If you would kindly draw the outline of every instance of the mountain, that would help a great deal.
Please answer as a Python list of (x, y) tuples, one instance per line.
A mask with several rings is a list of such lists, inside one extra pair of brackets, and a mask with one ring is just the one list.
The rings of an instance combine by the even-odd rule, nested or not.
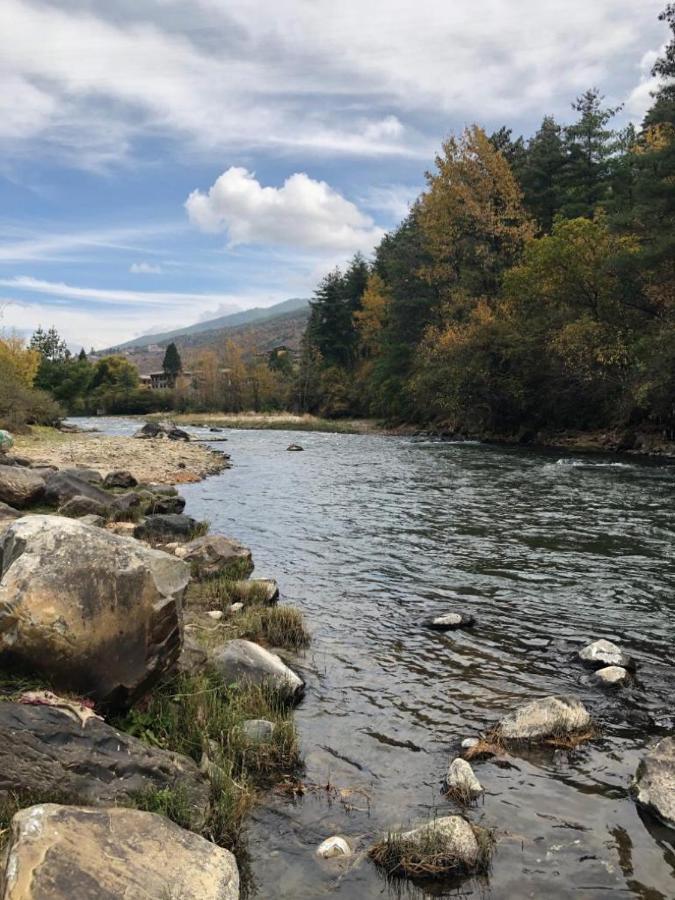
[(308, 300), (301, 298), (293, 298), (265, 308), (258, 307), (200, 322), (172, 331), (141, 336), (125, 343), (116, 346), (105, 352), (116, 352), (126, 350), (141, 350), (152, 345), (165, 345), (171, 341), (179, 340), (186, 344), (192, 344), (196, 342), (190, 339), (197, 335), (260, 323), (293, 313), (299, 313), (308, 314)]

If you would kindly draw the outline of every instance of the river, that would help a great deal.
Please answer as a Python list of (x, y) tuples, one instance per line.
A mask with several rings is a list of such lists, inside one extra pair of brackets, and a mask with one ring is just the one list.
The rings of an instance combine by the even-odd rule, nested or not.
[[(209, 520), (213, 530), (237, 537), (253, 549), (257, 575), (277, 578), (284, 601), (302, 608), (312, 634), (312, 649), (296, 662), (307, 682), (307, 695), (295, 715), (305, 753), (307, 792), (295, 801), (272, 795), (255, 811), (249, 830), (257, 898), (373, 900), (388, 897), (601, 898), (635, 897), (656, 900), (675, 897), (675, 835), (638, 812), (629, 794), (630, 779), (647, 744), (675, 729), (675, 466), (397, 437), (230, 430), (226, 434), (234, 468), (198, 484), (182, 486), (189, 514)], [(479, 733), (519, 703), (554, 692), (579, 695), (602, 727), (599, 739), (572, 753), (550, 751), (510, 756), (507, 767), (486, 761), (473, 765), (486, 793), (469, 818), (496, 830), (497, 847), (489, 876), (424, 887), (388, 883), (360, 852), (349, 864), (318, 861), (314, 851), (323, 838), (340, 833), (355, 839), (361, 852), (384, 830), (458, 811), (441, 793), (441, 782), (459, 741)], [(584, 644), (600, 636), (618, 642), (639, 661), (638, 681), (633, 688), (609, 695), (591, 684), (574, 653)], [(423, 628), (424, 617), (453, 610), (468, 611), (477, 618), (474, 629), (442, 635)], [(300, 442), (306, 452), (285, 452), (290, 442)]]

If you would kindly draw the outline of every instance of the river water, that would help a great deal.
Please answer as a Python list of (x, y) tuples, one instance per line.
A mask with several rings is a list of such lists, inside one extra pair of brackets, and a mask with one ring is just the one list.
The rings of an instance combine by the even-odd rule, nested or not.
[[(230, 453), (234, 468), (198, 484), (182, 486), (189, 514), (209, 520), (213, 530), (237, 537), (253, 549), (257, 575), (277, 578), (284, 601), (302, 608), (312, 634), (312, 648), (295, 662), (307, 681), (307, 694), (296, 715), (306, 761), (307, 793), (295, 801), (274, 794), (256, 809), (249, 831), (257, 898), (371, 900), (394, 897), (601, 898), (635, 897), (651, 900), (675, 898), (675, 835), (638, 812), (629, 794), (630, 779), (646, 746), (658, 736), (675, 732), (675, 466), (397, 437), (227, 430), (228, 443), (213, 445)], [(601, 738), (572, 753), (546, 751), (509, 757), (507, 766), (486, 762), (473, 764), (486, 795), (468, 816), (495, 830), (498, 846), (487, 877), (420, 887), (387, 882), (362, 853), (381, 832), (458, 811), (441, 793), (441, 782), (460, 740), (477, 734), (519, 703), (557, 692), (579, 695), (601, 725)], [(620, 643), (639, 661), (638, 682), (631, 688), (611, 695), (591, 685), (574, 652), (600, 636)], [(474, 629), (441, 636), (422, 627), (424, 617), (455, 610), (472, 612), (477, 621)], [(348, 863), (319, 861), (314, 851), (322, 839), (340, 833), (357, 841), (357, 855)], [(304, 453), (285, 452), (291, 441), (302, 443)]]

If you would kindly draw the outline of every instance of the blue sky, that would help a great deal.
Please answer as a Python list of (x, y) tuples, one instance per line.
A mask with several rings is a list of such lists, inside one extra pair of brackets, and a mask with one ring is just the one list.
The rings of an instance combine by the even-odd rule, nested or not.
[(570, 102), (585, 89), (597, 84), (612, 104), (625, 103), (621, 119), (639, 121), (649, 102), (650, 68), (668, 35), (657, 17), (666, 0), (280, 0), (4, 0), (0, 6), (0, 327), (29, 335), (37, 325), (55, 325), (73, 347), (104, 347), (148, 332), (171, 328), (228, 312), (310, 294), (320, 275), (358, 250), (368, 254), (384, 231), (396, 224), (423, 185), (423, 174), (444, 137), (475, 121), (492, 130), (507, 122), (518, 133), (530, 134), (546, 112), (568, 121)]

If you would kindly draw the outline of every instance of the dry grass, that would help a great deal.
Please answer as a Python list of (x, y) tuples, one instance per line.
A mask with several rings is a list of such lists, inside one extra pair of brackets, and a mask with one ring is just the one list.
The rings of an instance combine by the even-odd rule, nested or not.
[(379, 431), (377, 424), (374, 420), (333, 420), (325, 419), (308, 414), (300, 415), (287, 412), (266, 414), (250, 412), (236, 414), (220, 413), (188, 413), (171, 416), (177, 424), (238, 429), (305, 431), (337, 433), (375, 433)]
[(400, 834), (391, 833), (368, 852), (371, 859), (391, 877), (407, 877), (419, 879), (431, 879), (460, 874), (479, 874), (488, 870), (495, 841), (492, 831), (477, 826), (472, 826), (479, 846), (479, 855), (475, 865), (468, 866), (449, 849), (447, 837), (432, 828), (425, 831), (420, 839), (412, 840), (403, 838)]
[(234, 621), (238, 637), (244, 638), (271, 647), (276, 647), (295, 651), (306, 648), (310, 643), (310, 636), (305, 626), (302, 613), (296, 608), (284, 606), (265, 607), (257, 606), (252, 606), (236, 614)]

